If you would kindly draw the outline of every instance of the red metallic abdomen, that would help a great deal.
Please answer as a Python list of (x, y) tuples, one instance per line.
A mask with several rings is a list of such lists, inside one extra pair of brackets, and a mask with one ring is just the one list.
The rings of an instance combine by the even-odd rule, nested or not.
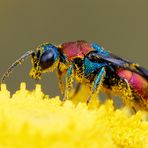
[(148, 83), (146, 79), (134, 72), (128, 71), (130, 70), (121, 69), (117, 71), (117, 74), (122, 78), (126, 79), (129, 83), (131, 87), (135, 91), (141, 96), (142, 96), (143, 99), (147, 100), (148, 98)]

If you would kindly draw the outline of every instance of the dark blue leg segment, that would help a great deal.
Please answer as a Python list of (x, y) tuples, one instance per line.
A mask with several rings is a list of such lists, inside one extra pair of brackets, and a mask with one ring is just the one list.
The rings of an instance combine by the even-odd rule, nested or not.
[(91, 93), (87, 100), (87, 104), (88, 104), (95, 93), (99, 93), (99, 90), (102, 83), (103, 79), (105, 75), (105, 69), (103, 66), (98, 74), (97, 74), (95, 79), (92, 84)]
[(104, 67), (102, 68), (101, 69), (94, 82), (94, 88), (93, 86), (94, 91), (97, 90), (98, 86), (100, 83), (104, 74), (105, 74), (105, 70)]

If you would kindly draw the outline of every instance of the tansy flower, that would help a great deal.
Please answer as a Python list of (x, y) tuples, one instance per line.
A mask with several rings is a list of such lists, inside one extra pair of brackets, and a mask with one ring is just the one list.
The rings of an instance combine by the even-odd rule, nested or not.
[(102, 148), (100, 147), (108, 148), (112, 148), (116, 147), (125, 148), (148, 147), (148, 122), (142, 119), (142, 114), (140, 111), (133, 115), (131, 115), (126, 108), (118, 109), (114, 109), (112, 100), (107, 100), (102, 106), (97, 99), (93, 99), (92, 103), (88, 107), (85, 102), (86, 101), (81, 100), (85, 93), (83, 89), (73, 100), (68, 100), (64, 102), (61, 102), (58, 96), (54, 98), (50, 98), (42, 93), (40, 85), (36, 85), (35, 90), (31, 91), (27, 90), (25, 83), (22, 83), (19, 90), (14, 94), (10, 97), (10, 92), (6, 89), (6, 85), (4, 84), (1, 85), (0, 98), (0, 147), (20, 148), (37, 147), (41, 148), (48, 147), (53, 147), (57, 148), (59, 147), (66, 148), (81, 147)]

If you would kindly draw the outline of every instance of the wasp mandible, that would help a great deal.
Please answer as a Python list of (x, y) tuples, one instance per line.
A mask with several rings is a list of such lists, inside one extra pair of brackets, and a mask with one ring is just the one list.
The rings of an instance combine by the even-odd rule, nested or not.
[[(118, 56), (104, 49), (99, 44), (95, 43), (91, 43), (81, 40), (83, 41), (68, 42), (57, 46), (50, 43), (44, 43), (38, 46), (36, 50), (32, 50), (28, 51), (12, 64), (8, 69), (6, 73), (2, 76), (1, 82), (3, 82), (16, 65), (17, 65), (23, 61), (31, 55), (32, 57), (31, 62), (32, 60), (32, 68), (30, 72), (30, 76), (35, 79), (40, 79), (42, 73), (48, 72), (52, 72), (53, 70), (57, 69), (58, 79), (60, 89), (62, 94), (64, 94), (64, 101), (69, 97), (69, 93), (72, 87), (73, 87), (73, 83), (74, 79), (80, 84), (84, 83), (88, 85), (90, 89), (90, 95), (88, 96), (87, 103), (89, 103), (93, 95), (102, 91), (108, 94), (116, 94), (122, 97), (125, 104), (137, 110), (143, 110), (148, 111), (148, 70), (145, 69), (137, 64), (125, 59)], [(66, 84), (64, 84), (62, 77), (66, 75)]]

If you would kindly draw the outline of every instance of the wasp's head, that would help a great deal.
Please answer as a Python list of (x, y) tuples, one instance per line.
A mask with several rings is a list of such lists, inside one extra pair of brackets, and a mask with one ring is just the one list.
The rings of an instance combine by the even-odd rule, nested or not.
[(40, 79), (41, 73), (43, 73), (49, 71), (53, 71), (57, 66), (59, 62), (59, 53), (57, 47), (51, 44), (47, 43), (40, 45), (36, 50), (32, 50), (28, 51), (15, 61), (8, 69), (1, 78), (0, 83), (3, 83), (6, 78), (9, 77), (10, 74), (15, 67), (20, 64), (31, 55), (32, 55), (32, 68), (30, 72), (31, 77), (35, 79)]
[(49, 43), (44, 43), (46, 44), (43, 44), (38, 47), (37, 48), (35, 52), (33, 53), (32, 54), (32, 68), (30, 72), (30, 76), (35, 79), (40, 79), (41, 74), (49, 71), (53, 71), (58, 65), (59, 61), (59, 53), (57, 47)]

